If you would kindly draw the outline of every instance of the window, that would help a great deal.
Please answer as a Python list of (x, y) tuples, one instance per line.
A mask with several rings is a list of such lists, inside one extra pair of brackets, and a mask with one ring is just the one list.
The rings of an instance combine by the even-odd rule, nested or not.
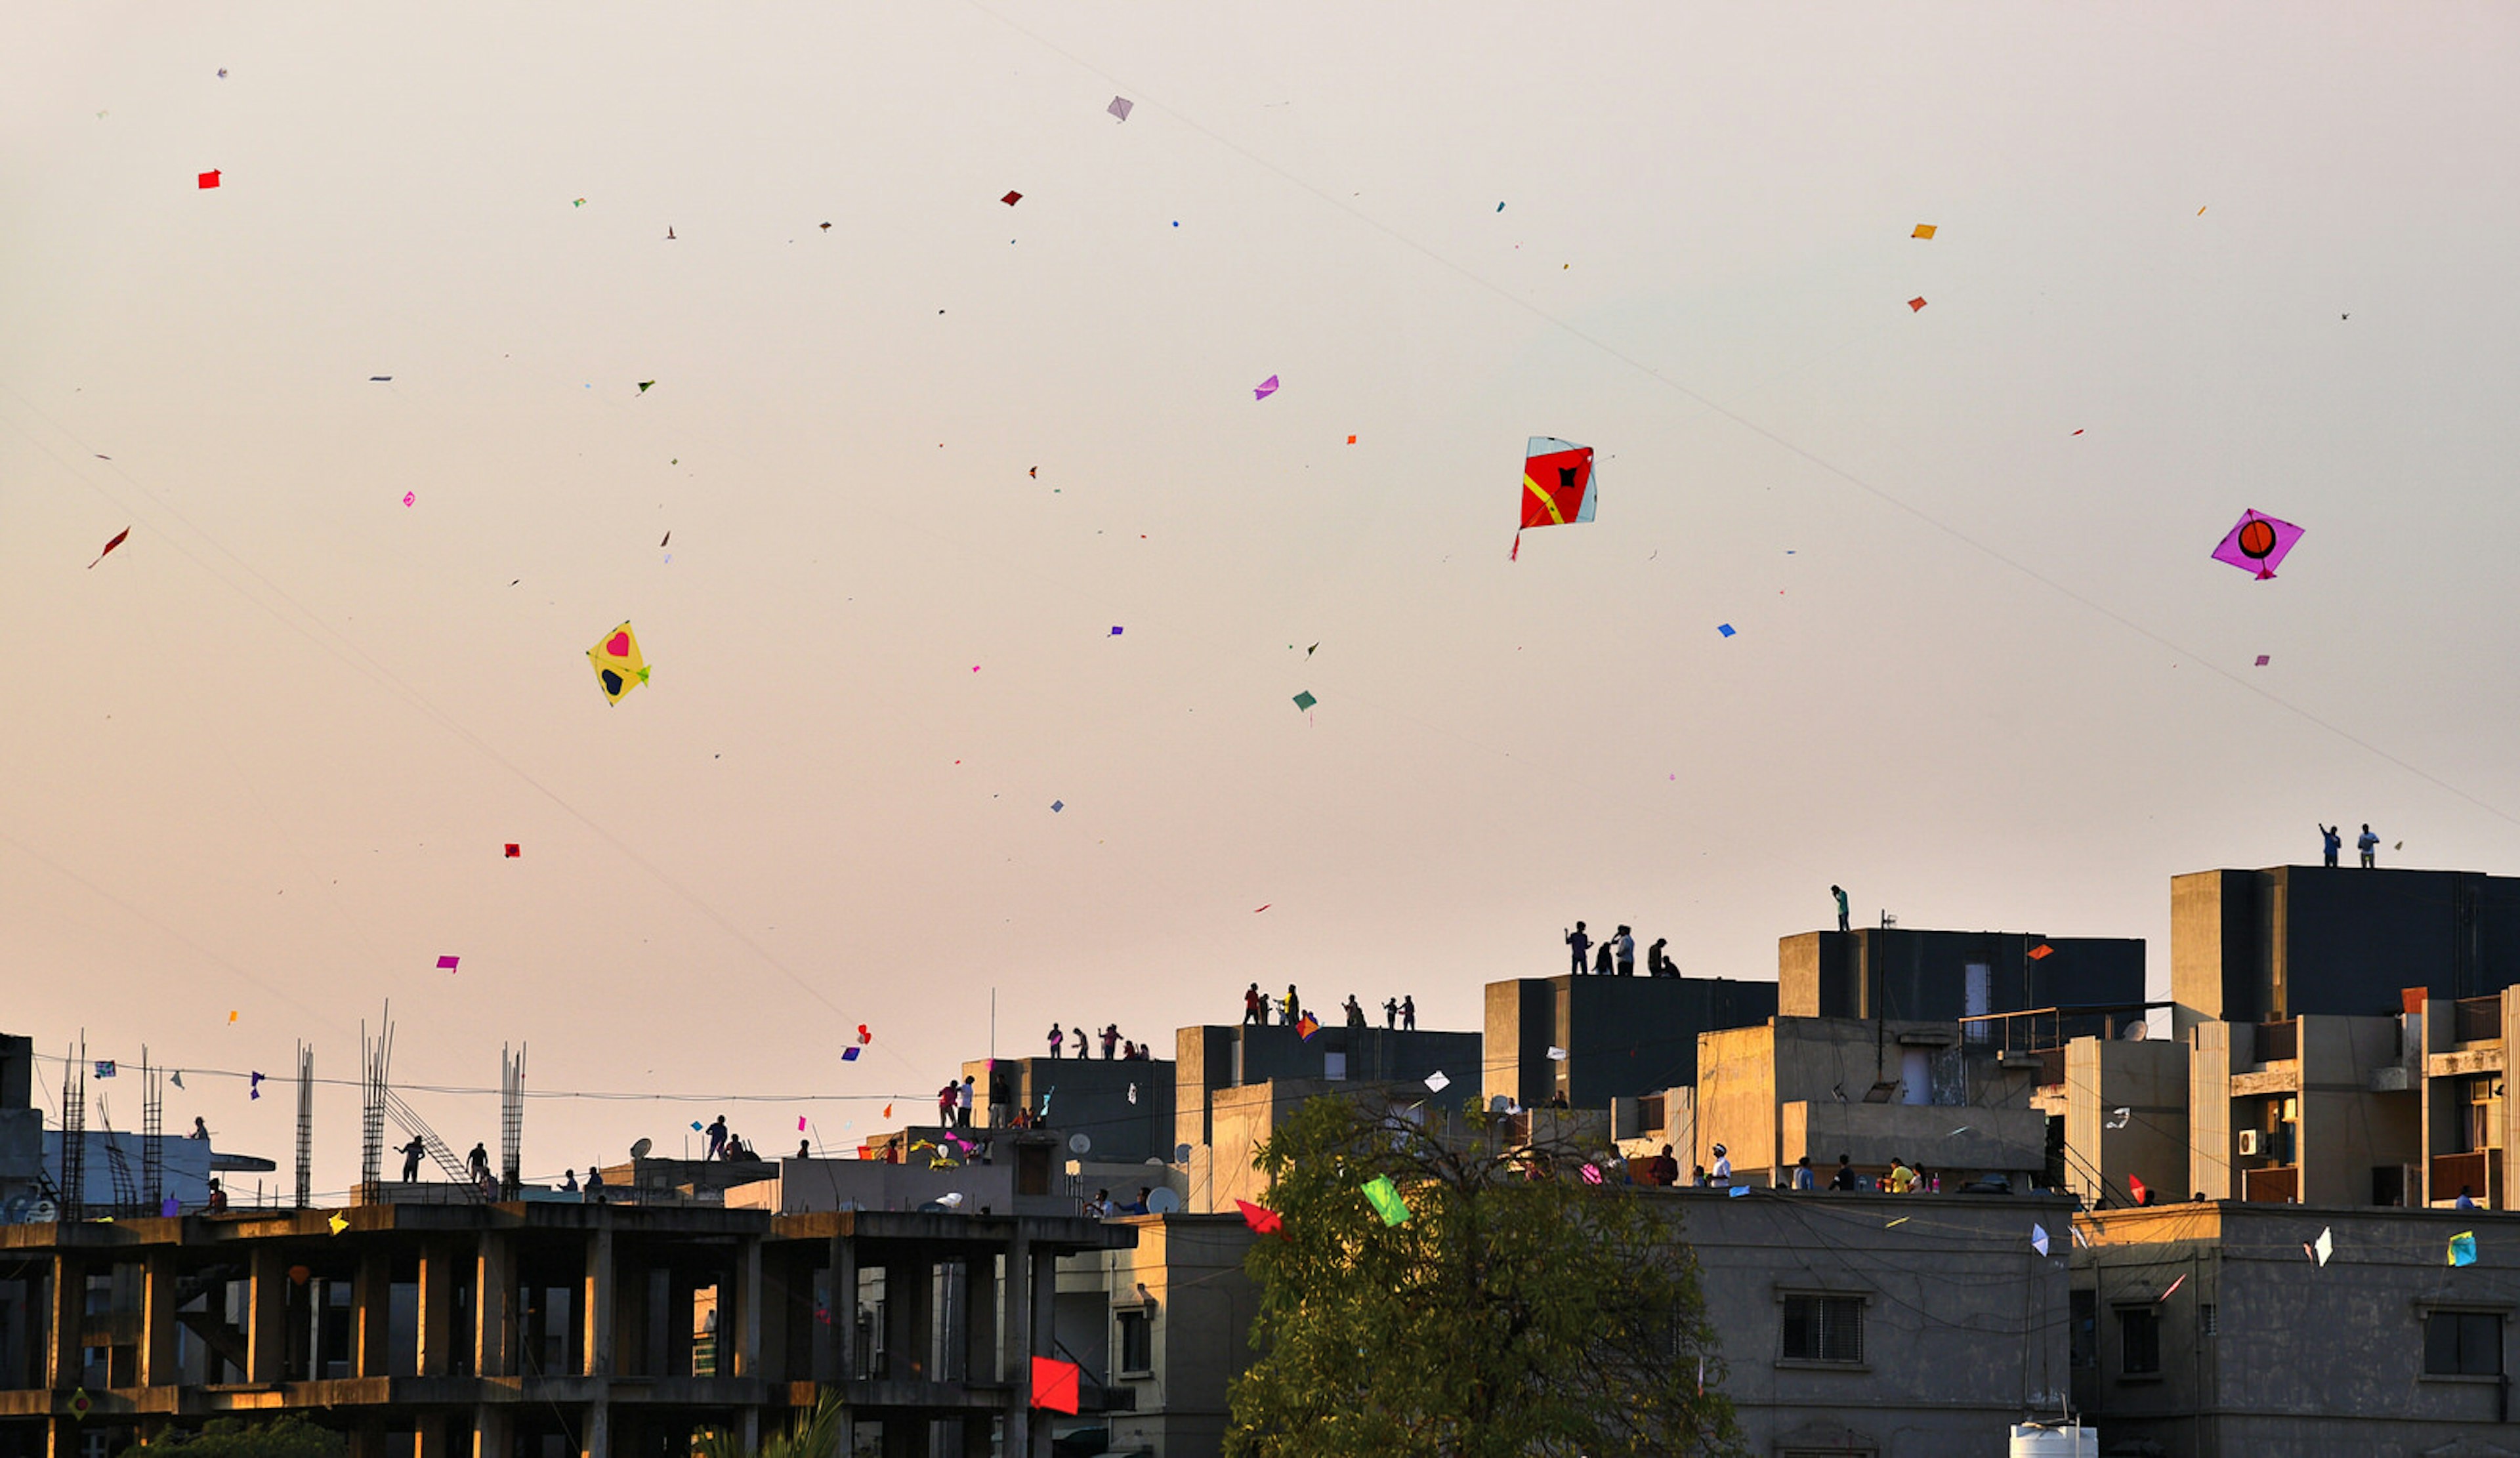
[(1118, 1331), (1119, 1372), (1126, 1374), (1147, 1374), (1151, 1372), (1151, 1315), (1145, 1307), (1117, 1310)]
[(2499, 1376), (2502, 1372), (2502, 1314), (2496, 1312), (2438, 1310), (2426, 1314), (2424, 1373), (2428, 1376)]
[(2158, 1314), (2156, 1307), (2149, 1305), (2118, 1308), (2117, 1315), (2120, 1338), (2120, 1373), (2122, 1377), (2157, 1376), (2161, 1373)]
[(2217, 1305), (2211, 1303), (2202, 1303), (2199, 1306), (2202, 1334), (2207, 1337), (2213, 1337), (2219, 1335)]
[(2077, 1290), (2070, 1293), (2069, 1363), (2072, 1368), (2083, 1369), (2096, 1368), (2098, 1364), (2096, 1322), (2096, 1292), (2088, 1290)]
[(1783, 1360), (1859, 1364), (1864, 1360), (1862, 1324), (1865, 1302), (1861, 1297), (1803, 1295), (1783, 1298), (1782, 1353)]

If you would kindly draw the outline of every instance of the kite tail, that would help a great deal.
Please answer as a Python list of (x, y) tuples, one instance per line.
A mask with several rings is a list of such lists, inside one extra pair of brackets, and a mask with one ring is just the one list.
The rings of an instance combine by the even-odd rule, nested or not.
[(1509, 561), (1517, 561), (1521, 529), (1518, 528), (1513, 540), (1512, 546), (1509, 552)]

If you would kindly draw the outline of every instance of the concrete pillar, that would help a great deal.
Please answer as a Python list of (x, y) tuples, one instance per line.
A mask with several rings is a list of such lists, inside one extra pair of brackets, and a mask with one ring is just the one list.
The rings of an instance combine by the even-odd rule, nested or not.
[(609, 1219), (588, 1236), (585, 1270), (580, 1292), (580, 1308), (585, 1327), (583, 1339), (584, 1362), (583, 1375), (608, 1377), (614, 1374), (615, 1312), (614, 1241)]
[(415, 1420), (415, 1458), (451, 1458), (448, 1440), (448, 1419), (441, 1414), (429, 1413), (421, 1416)]
[[(993, 1253), (965, 1259), (965, 1381), (974, 1384), (986, 1384), (999, 1380), (998, 1349), (998, 1288), (996, 1257)], [(975, 1425), (984, 1432), (988, 1426), (984, 1420)]]
[(845, 1384), (855, 1377), (857, 1355), (855, 1350), (858, 1275), (857, 1255), (852, 1238), (835, 1234), (830, 1241), (829, 1270), (830, 1274), (826, 1310), (831, 1330), (827, 1349), (830, 1354), (823, 1371), (816, 1373), (818, 1380), (826, 1384)]
[(1004, 1417), (1005, 1458), (1030, 1458), (1032, 1451), (1030, 1347), (1032, 1289), (1030, 1274), (1031, 1245), (1019, 1226), (1007, 1254), (1004, 1280), (1005, 1320), (1001, 1367), (1010, 1388)]
[(266, 1241), (252, 1246), (249, 1263), (248, 1313), (248, 1383), (268, 1384), (283, 1381), (287, 1343), (289, 1276), (286, 1254), (275, 1243)]
[(392, 1294), (390, 1254), (380, 1243), (361, 1251), (353, 1282), (352, 1303), (352, 1375), (367, 1378), (390, 1376), (391, 1355)]
[(475, 1259), (474, 1306), (475, 1319), (473, 1375), (480, 1378), (514, 1376), (517, 1342), (515, 1251), (512, 1237), (507, 1232), (486, 1230), (478, 1236)]
[(87, 1268), (85, 1262), (67, 1255), (55, 1257), (52, 1265), (51, 1316), (46, 1387), (56, 1391), (67, 1391), (81, 1386), (83, 1374), (83, 1344)]
[[(1030, 1398), (1030, 1353), (1050, 1354), (1055, 1351), (1055, 1309), (1057, 1259), (1048, 1251), (1035, 1251), (1033, 1258), (1033, 1298), (1031, 1303), (1032, 1338), (1025, 1365), (1025, 1392), (1027, 1403)], [(1025, 1449), (1010, 1449), (1010, 1458), (1019, 1451), (1029, 1458), (1049, 1458), (1049, 1446), (1052, 1435), (1049, 1423), (1044, 1422), (1030, 1433)]]
[[(720, 1348), (733, 1347), (733, 1365), (721, 1362), (720, 1374), (752, 1379), (762, 1376), (760, 1360), (762, 1321), (762, 1249), (757, 1237), (741, 1237), (728, 1287), (732, 1287), (733, 1312), (727, 1311), (726, 1287), (721, 1289)], [(747, 1434), (757, 1414), (753, 1408), (746, 1407)], [(747, 1435), (746, 1451), (755, 1446)]]
[(915, 1248), (888, 1260), (885, 1267), (886, 1346), (889, 1369), (885, 1375), (893, 1381), (932, 1381), (931, 1357), (934, 1329), (933, 1262), (923, 1248)]
[(361, 1418), (348, 1434), (348, 1458), (385, 1458), (387, 1447), (382, 1418), (375, 1416)]
[[(458, 1280), (455, 1250), (450, 1238), (432, 1237), (424, 1243), (419, 1281), (419, 1339), (418, 1371), (420, 1376), (438, 1377), (451, 1376), (456, 1338), (453, 1319)], [(419, 1458), (431, 1458), (425, 1451)]]
[(610, 1405), (608, 1401), (597, 1400), (589, 1404), (582, 1435), (582, 1458), (608, 1458), (610, 1438)]
[(476, 1403), (474, 1413), (472, 1458), (512, 1458), (514, 1445), (510, 1411), (506, 1404)]
[(178, 1276), (172, 1249), (151, 1249), (145, 1264), (140, 1383), (147, 1387), (172, 1386), (182, 1382), (182, 1373), (178, 1359)]

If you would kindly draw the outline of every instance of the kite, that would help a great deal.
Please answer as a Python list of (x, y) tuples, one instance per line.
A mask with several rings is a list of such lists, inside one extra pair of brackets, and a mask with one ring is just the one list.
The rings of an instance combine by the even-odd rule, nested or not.
[(2104, 1128), (2121, 1128), (2127, 1127), (2131, 1120), (2132, 1109), (2122, 1106), (2114, 1110), (2112, 1116), (2104, 1122)]
[(460, 959), (458, 955), (448, 954), (438, 957), (436, 964), (439, 969), (453, 971), (457, 969)]
[(2170, 1296), (2182, 1286), (2187, 1278), (2186, 1274), (2182, 1273), (2167, 1288), (2157, 1300), (2157, 1303), (2166, 1302)]
[(1884, 1229), (1893, 1228), (1909, 1221), (1913, 1216), (1899, 1216), (1885, 1223)]
[(1299, 1020), (1296, 1026), (1302, 1040), (1307, 1040), (1319, 1031), (1321, 1024), (1306, 1011)]
[(1566, 1049), (1552, 1045), (1548, 1048), (1547, 1057), (1552, 1061), (1562, 1062), (1567, 1060), (1569, 1055)]
[(217, 168), (197, 175), (198, 189), (204, 190), (216, 189), (221, 186), (220, 172)]
[(1299, 710), (1308, 711), (1314, 707), (1319, 701), (1316, 696), (1308, 691), (1301, 691), (1294, 696), (1292, 701)]
[(369, 382), (390, 382), (393, 376), (370, 376)]
[(1284, 1238), (1281, 1216), (1275, 1212), (1261, 1206), (1238, 1199), (1236, 1205), (1251, 1229), (1257, 1234), (1277, 1234)]
[(883, 1109), (881, 1117), (888, 1119), (892, 1116), (893, 1110), (893, 1104), (888, 1102)]
[(1122, 97), (1115, 96), (1105, 110), (1124, 123), (1133, 109), (1134, 103)]
[(862, 1045), (871, 1043), (872, 1036), (867, 1025), (857, 1025), (858, 1042)]
[(97, 557), (89, 565), (90, 570), (107, 555), (122, 544), (128, 538), (131, 528), (127, 527), (107, 542)]
[(652, 379), (645, 381), (640, 381), (637, 385), (639, 392), (643, 394), (649, 390), (656, 381)]
[(1110, 630), (1110, 636), (1117, 637), (1123, 635), (1123, 627), (1119, 625), (1113, 625)]
[(2050, 945), (2043, 943), (2037, 947), (2030, 950), (2027, 954), (2032, 960), (2038, 960), (2053, 953), (2054, 950)]
[(333, 1234), (337, 1236), (344, 1232), (349, 1226), (349, 1222), (344, 1215), (337, 1212), (331, 1215), (328, 1219), (328, 1224)]
[(1729, 1198), (1744, 1198), (1750, 1191), (1751, 1186), (1743, 1185), (1736, 1185), (1730, 1188), (1729, 1193)]
[(1581, 1168), (1581, 1175), (1587, 1184), (1598, 1185), (1602, 1183), (1602, 1172), (1597, 1165), (1590, 1163), (1585, 1163)]
[(580, 198), (572, 201), (572, 207), (582, 207), (587, 199)]
[(2255, 666), (2268, 666), (2271, 661), (2271, 655), (2265, 654), (2259, 654), (2255, 660)]
[(1919, 311), (1926, 306), (1927, 301), (1923, 296), (1918, 296), (1907, 301), (1912, 312)]
[(1390, 1178), (1384, 1175), (1378, 1175), (1362, 1187), (1365, 1196), (1387, 1225), (1395, 1226), (1410, 1219), (1411, 1211)]
[(99, 1079), (108, 1079), (117, 1077), (117, 1067), (114, 1060), (96, 1060), (94, 1068), (95, 1077)]
[(617, 703), (631, 688), (649, 681), (651, 671), (639, 649), (630, 624), (625, 621), (606, 639), (587, 651), (608, 702)]
[(2139, 1177), (2131, 1173), (2128, 1177), (2130, 1192), (2138, 1207), (2148, 1203), (2148, 1189)]
[(1255, 400), (1264, 400), (1281, 388), (1279, 376), (1273, 375), (1254, 389)]
[(1079, 1377), (1081, 1370), (1079, 1364), (1035, 1355), (1031, 1360), (1032, 1407), (1076, 1414), (1079, 1409)]
[(2211, 553), (2214, 558), (2253, 572), (2259, 580), (2271, 580), (2280, 562), (2303, 534), (2304, 529), (2249, 508)]
[(2477, 1245), (2474, 1231), (2457, 1233), (2450, 1240), (2448, 1250), (2448, 1264), (2454, 1267), (2474, 1264), (2477, 1259)]
[(175, 1196), (166, 1196), (161, 1201), (159, 1207), (159, 1216), (165, 1218), (173, 1218), (180, 1215), (180, 1202)]
[(1424, 1082), (1429, 1090), (1435, 1092), (1440, 1092), (1448, 1086), (1451, 1082), (1446, 1074), (1439, 1070), (1427, 1077)]
[(2320, 1234), (2314, 1243), (2306, 1247), (2306, 1252), (2312, 1255), (2318, 1264), (2323, 1267), (2331, 1258), (2334, 1245), (2331, 1227), (2323, 1227)]
[(797, 1128), (801, 1132), (806, 1130), (808, 1122), (805, 1117), (800, 1116), (797, 1121)]
[(258, 1072), (249, 1072), (249, 1100), (259, 1100), (259, 1083), (264, 1081), (265, 1076)]
[(1594, 521), (1598, 504), (1592, 448), (1550, 437), (1530, 437), (1527, 444), (1519, 523), (1510, 559), (1518, 559), (1520, 529)]
[(181, 1069), (171, 1071), (170, 1080), (174, 1087), (181, 1089), (185, 1087), (181, 1076)]
[(1736, 631), (1730, 623), (1719, 624), (1718, 631), (1720, 636), (1728, 639), (1736, 635)]
[(1000, 199), (1007, 205), (1012, 207), (1019, 201), (1022, 195), (1018, 192), (1011, 191)]
[(415, 493), (407, 492), (402, 500), (403, 504), (408, 508), (413, 507), (415, 500)]
[(2034, 1223), (2031, 1241), (2033, 1248), (2042, 1257), (2048, 1255), (2049, 1245), (2048, 1236), (2043, 1225)]
[(1934, 238), (1937, 230), (1936, 225), (1920, 223), (1915, 226), (1912, 235), (1913, 239), (1929, 241)]
[(1263, 904), (1262, 906), (1254, 908), (1254, 914), (1267, 911), (1273, 904)]
[(1055, 799), (1051, 808), (1055, 814), (1063, 811), (1063, 801)]
[(851, 1046), (843, 1049), (842, 1056), (842, 1061), (856, 1061), (860, 1056), (862, 1049), (856, 1046)]
[(505, 843), (505, 859), (520, 859), (520, 845), (517, 843)]

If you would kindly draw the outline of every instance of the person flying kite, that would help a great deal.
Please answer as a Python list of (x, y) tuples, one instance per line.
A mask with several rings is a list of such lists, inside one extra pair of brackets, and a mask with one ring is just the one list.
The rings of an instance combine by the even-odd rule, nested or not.
[(1523, 475), (1520, 520), (1509, 560), (1518, 558), (1520, 529), (1593, 521), (1598, 506), (1593, 448), (1551, 437), (1529, 438)]

